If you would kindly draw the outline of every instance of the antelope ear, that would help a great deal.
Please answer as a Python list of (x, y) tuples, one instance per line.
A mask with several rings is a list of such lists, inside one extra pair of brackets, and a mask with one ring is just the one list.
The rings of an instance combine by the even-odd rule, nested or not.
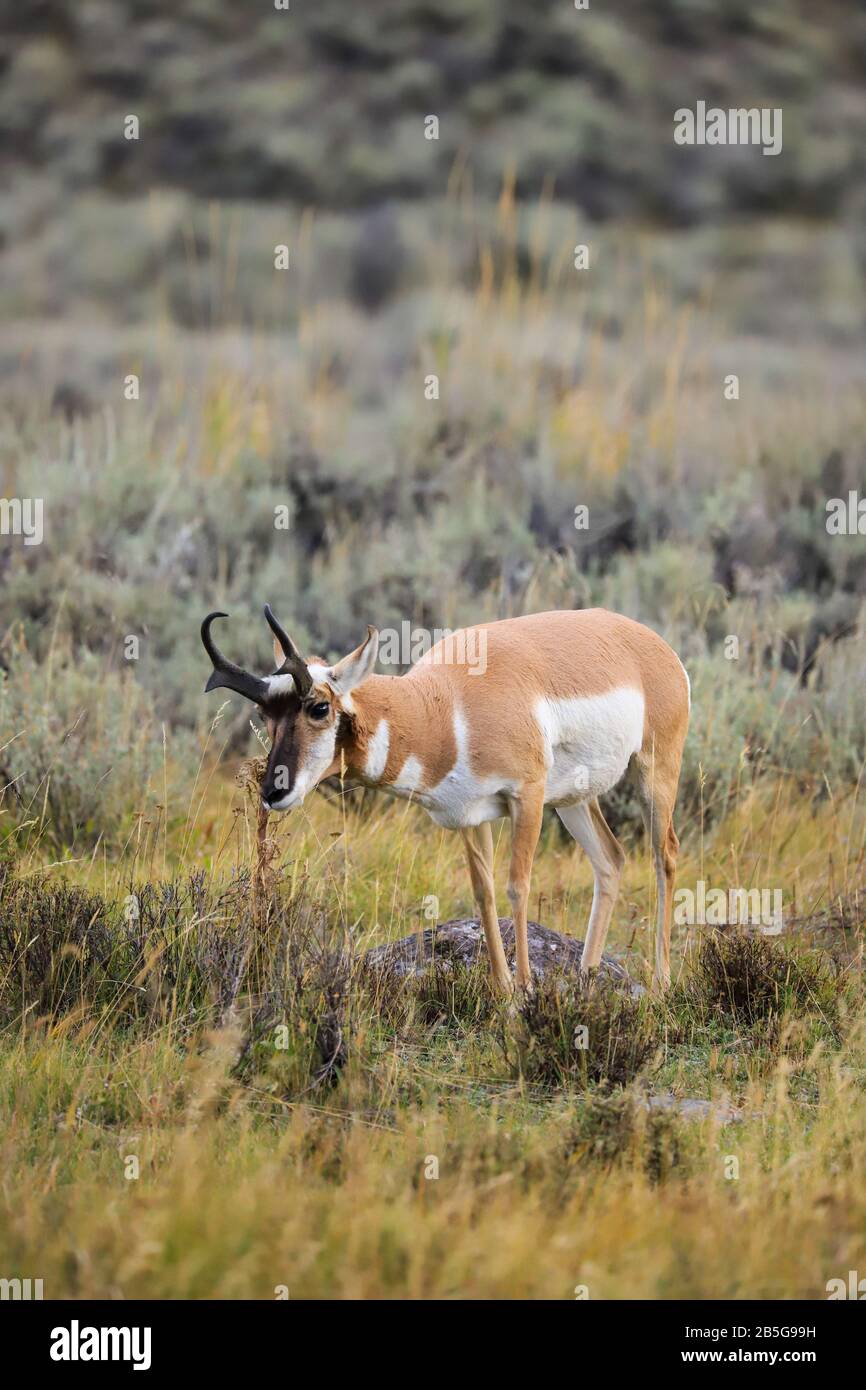
[(378, 631), (373, 626), (368, 626), (368, 635), (364, 642), (354, 651), (343, 658), (328, 671), (328, 679), (338, 695), (347, 694), (372, 674), (377, 658), (379, 639)]
[(285, 660), (286, 655), (282, 646), (278, 638), (274, 637), (273, 642), (273, 648), (275, 663), (275, 668), (279, 668)]

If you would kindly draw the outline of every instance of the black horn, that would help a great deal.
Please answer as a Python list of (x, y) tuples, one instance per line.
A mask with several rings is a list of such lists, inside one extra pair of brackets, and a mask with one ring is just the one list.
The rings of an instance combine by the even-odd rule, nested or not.
[(225, 612), (216, 611), (209, 614), (201, 623), (201, 639), (211, 661), (214, 669), (205, 687), (205, 693), (218, 688), (225, 688), (241, 695), (255, 703), (260, 704), (265, 700), (268, 692), (268, 685), (267, 681), (248, 672), (227, 659), (215, 644), (210, 632), (211, 624), (215, 619), (229, 617)]
[(308, 694), (313, 684), (308, 668), (299, 651), (274, 614), (269, 604), (264, 606), (264, 615), (269, 626), (281, 645), (284, 653), (284, 661), (277, 674), (292, 674), (298, 694), (303, 698)]

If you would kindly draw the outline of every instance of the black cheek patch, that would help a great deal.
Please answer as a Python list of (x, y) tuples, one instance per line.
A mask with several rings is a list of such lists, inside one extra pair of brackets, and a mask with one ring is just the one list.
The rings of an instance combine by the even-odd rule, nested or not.
[[(273, 746), (270, 752), (262, 790), (267, 794), (275, 790), (279, 790), (287, 794), (293, 789), (297, 773), (298, 759), (298, 750), (295, 734), (294, 720), (280, 739)], [(277, 787), (277, 776), (280, 769), (285, 769), (285, 773), (280, 778), (280, 785)]]

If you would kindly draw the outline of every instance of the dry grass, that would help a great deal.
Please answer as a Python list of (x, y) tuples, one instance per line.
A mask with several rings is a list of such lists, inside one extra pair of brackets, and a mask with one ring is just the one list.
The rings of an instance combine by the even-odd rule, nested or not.
[[(861, 921), (841, 930), (822, 919), (838, 816), (851, 827), (847, 856), (831, 864), (839, 888), (856, 863), (863, 818), (848, 797), (804, 821), (768, 792), (740, 815), (736, 854), (816, 910), (815, 924), (788, 932), (784, 948), (795, 962), (812, 961), (817, 946), (846, 963), (832, 996), (834, 1027), (825, 1027), (829, 997), (804, 993), (780, 1005), (784, 1046), (743, 1008), (714, 1007), (724, 995), (705, 948), (694, 960), (677, 933), (682, 981), (665, 1005), (644, 1005), (641, 1025), (653, 1047), (641, 1081), (598, 1090), (599, 1075), (552, 1076), (548, 1026), (526, 1016), (510, 1026), (523, 1049), (536, 1024), (544, 1075), (505, 1066), (483, 979), (454, 981), (444, 993), (417, 991), (413, 1007), (396, 1021), (354, 977), (344, 995), (338, 962), (367, 942), (403, 931), (421, 897), (437, 891), (443, 917), (470, 906), (457, 847), (413, 810), (384, 805), (363, 816), (321, 798), (277, 826), (280, 886), (265, 913), (266, 953), (280, 987), (265, 1009), (260, 992), (238, 983), (239, 956), (260, 911), (249, 875), (257, 826), (244, 814), (245, 791), (213, 781), (192, 833), (182, 832), (187, 869), (201, 864), (197, 890), (139, 890), (139, 968), (119, 977), (112, 901), (142, 859), (72, 866), (44, 884), (22, 864), (3, 921), (34, 926), (36, 910), (78, 936), (42, 960), (42, 984), (8, 1012), (0, 1055), (0, 1163), (4, 1172), (1, 1268), (44, 1278), (47, 1296), (271, 1298), (285, 1284), (294, 1297), (572, 1297), (575, 1285), (588, 1284), (592, 1297), (822, 1297), (826, 1280), (866, 1260), (866, 1209), (859, 1177), (866, 1159)], [(591, 897), (587, 870), (572, 850), (550, 836), (540, 855), (537, 885), (549, 924), (582, 930)], [(640, 852), (632, 858), (611, 945), (645, 952), (649, 875)], [(740, 1105), (743, 1118), (734, 1125), (712, 1108), (698, 1120), (645, 1110), (645, 1088)], [(710, 845), (686, 847), (683, 875), (722, 873), (732, 842), (722, 834)], [(722, 976), (743, 979), (778, 943), (742, 948), (731, 942)], [(6, 929), (6, 990), (27, 977)], [(327, 1017), (340, 1020), (340, 1065), (322, 1066), (337, 1037), (316, 1030)], [(227, 892), (230, 848), (248, 877)], [(290, 1025), (281, 1048), (274, 1043), (279, 1023)]]

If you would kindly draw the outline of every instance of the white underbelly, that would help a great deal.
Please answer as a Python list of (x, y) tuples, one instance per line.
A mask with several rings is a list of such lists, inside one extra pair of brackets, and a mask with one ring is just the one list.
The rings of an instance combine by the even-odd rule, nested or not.
[(508, 795), (503, 792), (471, 797), (452, 802), (446, 801), (431, 802), (425, 807), (436, 824), (449, 829), (467, 828), (504, 817), (509, 814), (510, 801)]
[(642, 747), (645, 709), (642, 693), (629, 687), (621, 687), (601, 696), (557, 700), (544, 698), (537, 701), (536, 714), (544, 736), (547, 768), (545, 803), (557, 805), (572, 804), (605, 794), (621, 780), (631, 758)]
[(384, 790), (391, 796), (410, 801), (424, 808), (435, 822), (442, 827), (453, 829), (475, 826), (484, 822), (501, 818), (509, 814), (509, 800), (505, 784), (500, 791), (487, 791), (480, 785), (474, 788), (449, 786), (445, 778), (445, 783), (430, 791), (408, 788), (401, 786), (385, 786)]
[(510, 798), (517, 785), (505, 779), (488, 778), (480, 779), (465, 775), (456, 768), (432, 789), (415, 791), (411, 799), (424, 808), (436, 824), (449, 829), (467, 828), (507, 816), (510, 808)]

